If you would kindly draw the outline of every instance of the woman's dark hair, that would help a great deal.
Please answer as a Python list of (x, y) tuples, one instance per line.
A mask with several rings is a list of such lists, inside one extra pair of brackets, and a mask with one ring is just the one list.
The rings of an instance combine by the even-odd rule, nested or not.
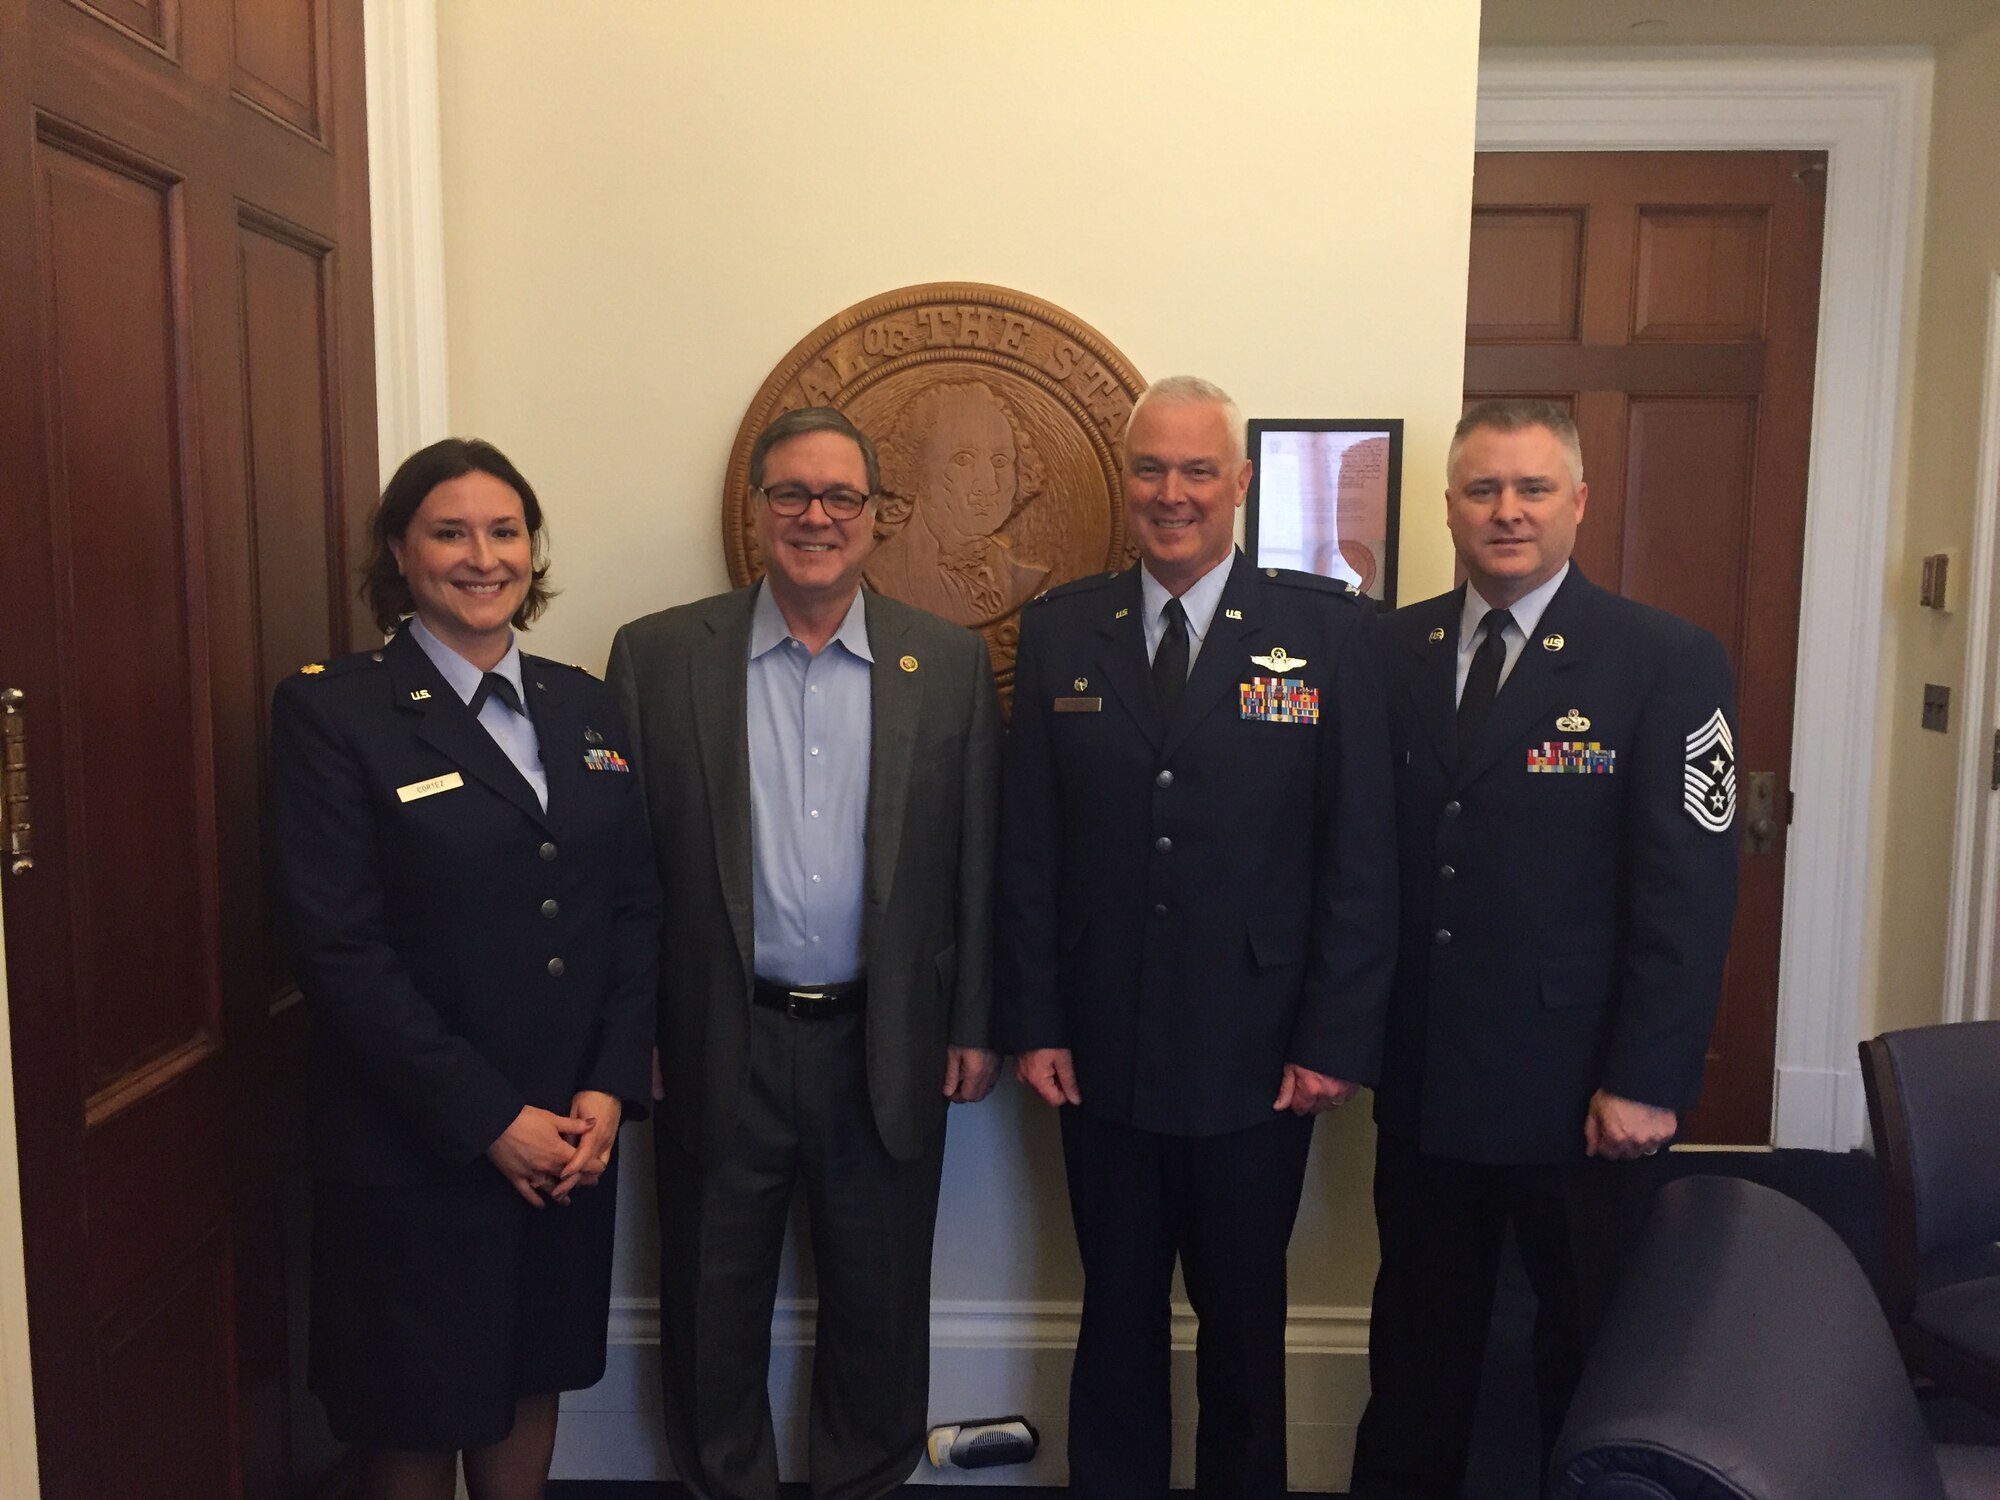
[(488, 442), (474, 438), (447, 438), (426, 446), (405, 459), (388, 482), (370, 520), (370, 546), (360, 591), (381, 630), (391, 632), (415, 609), (414, 598), (390, 548), (391, 539), (400, 541), (418, 509), (436, 486), (475, 471), (489, 474), (511, 487), (520, 498), (531, 543), (532, 572), (528, 593), (510, 623), (523, 630), (544, 611), (555, 591), (545, 583), (549, 569), (542, 511), (533, 489), (505, 455)]

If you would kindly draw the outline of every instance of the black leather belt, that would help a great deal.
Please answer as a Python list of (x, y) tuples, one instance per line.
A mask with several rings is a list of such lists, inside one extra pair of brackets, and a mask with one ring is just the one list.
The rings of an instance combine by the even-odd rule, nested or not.
[(758, 1006), (784, 1012), (795, 1020), (821, 1020), (857, 1013), (863, 1008), (866, 992), (865, 978), (834, 985), (792, 986), (756, 977), (753, 983), (753, 1000)]

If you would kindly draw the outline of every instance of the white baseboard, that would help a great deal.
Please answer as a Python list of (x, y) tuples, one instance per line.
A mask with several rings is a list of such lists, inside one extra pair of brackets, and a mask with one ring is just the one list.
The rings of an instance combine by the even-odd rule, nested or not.
[(1840, 1069), (1780, 1066), (1777, 1073), (1777, 1094), (1774, 1123), (1774, 1143), (1777, 1147), (1843, 1151), (1860, 1147), (1866, 1135), (1866, 1104), (1858, 1065)]
[[(982, 1303), (937, 1301), (932, 1314), (931, 1409), (933, 1423), (1003, 1415), (1025, 1415), (1041, 1433), (1040, 1452), (1030, 1464), (973, 1471), (918, 1467), (913, 1484), (1064, 1485), (1067, 1481), (1067, 1388), (1081, 1306), (1073, 1302)], [(595, 1388), (565, 1395), (552, 1476), (564, 1479), (657, 1480), (675, 1476), (660, 1431), (657, 1302), (649, 1298), (613, 1299), (607, 1375)], [(1294, 1307), (1287, 1329), (1288, 1462), (1293, 1490), (1338, 1491), (1346, 1487), (1355, 1431), (1367, 1394), (1367, 1309), (1348, 1307)], [(805, 1399), (810, 1383), (814, 1302), (787, 1298), (775, 1310), (770, 1388), (783, 1478), (803, 1479)], [(1174, 1485), (1191, 1486), (1193, 1470), (1195, 1318), (1185, 1305), (1176, 1305), (1173, 1322)]]

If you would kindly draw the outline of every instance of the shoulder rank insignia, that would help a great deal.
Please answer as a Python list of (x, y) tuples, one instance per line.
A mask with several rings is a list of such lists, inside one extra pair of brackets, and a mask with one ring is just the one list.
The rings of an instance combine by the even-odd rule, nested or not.
[(1566, 715), (1557, 718), (1555, 727), (1562, 733), (1579, 733), (1589, 730), (1592, 722), (1575, 708), (1571, 708)]
[(1307, 665), (1307, 659), (1290, 656), (1282, 646), (1274, 646), (1268, 654), (1251, 656), (1252, 662), (1275, 672), (1282, 674)]
[(1723, 833), (1731, 828), (1736, 810), (1736, 770), (1732, 733), (1719, 707), (1696, 731), (1686, 737), (1684, 764), (1684, 808), (1697, 824), (1710, 832)]
[(1442, 642), (1445, 638), (1446, 633), (1443, 627), (1434, 627), (1429, 633), (1427, 638), (1429, 642), (1434, 644)]
[(302, 675), (318, 675), (324, 673), (326, 669), (323, 663), (309, 663), (298, 669)]
[(1566, 644), (1564, 636), (1559, 633), (1552, 633), (1545, 636), (1541, 643), (1544, 649), (1551, 652), (1560, 652)]

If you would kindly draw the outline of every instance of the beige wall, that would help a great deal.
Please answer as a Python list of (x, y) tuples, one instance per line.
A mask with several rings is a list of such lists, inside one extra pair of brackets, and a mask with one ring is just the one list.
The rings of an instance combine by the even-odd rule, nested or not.
[(4, 937), (4, 927), (0, 925), (0, 1494), (15, 1500), (32, 1500), (39, 1494), (28, 1341), (26, 1293), (22, 1255), (19, 1181)]
[[(720, 485), (732, 435), (765, 374), (801, 335), (846, 305), (900, 285), (953, 278), (994, 282), (1045, 297), (1097, 327), (1148, 377), (1190, 370), (1224, 383), (1252, 415), (1401, 414), (1406, 420), (1404, 584), (1410, 598), (1449, 584), (1448, 539), (1436, 523), (1444, 447), (1459, 404), (1478, 21), (1477, 0), (1334, 6), (1310, 0), (1231, 7), (1163, 0), (1021, 0), (1004, 6), (900, 0), (758, 6), (441, 0), (439, 22), (451, 422), (506, 447), (549, 504), (561, 598), (535, 638), (540, 651), (596, 665), (623, 619), (726, 586), (719, 536)], [(944, 1298), (1070, 1297), (1077, 1284), (1050, 1125), (1010, 1096), (955, 1121), (937, 1291)], [(1298, 1301), (1364, 1303), (1372, 1265), (1364, 1120), (1356, 1113), (1325, 1128), (1299, 1237)]]
[[(1923, 244), (1907, 490), (1887, 569), (1885, 728), (1889, 746), (1880, 800), (1882, 847), (1875, 993), (1863, 1011), (1863, 1033), (1942, 1020), (1957, 757), (1962, 735), (1991, 731), (1955, 716), (1948, 734), (1924, 731), (1917, 722), (1924, 683), (1946, 684), (1962, 704), (1968, 664), (1966, 591), (1970, 578), (1990, 283), (2000, 264), (2000, 186), (1991, 167), (2000, 154), (2000, 22), (1939, 50), (1935, 75), (1927, 220)], [(1921, 559), (1937, 550), (1955, 553), (1951, 613), (1940, 614), (1917, 605)]]

